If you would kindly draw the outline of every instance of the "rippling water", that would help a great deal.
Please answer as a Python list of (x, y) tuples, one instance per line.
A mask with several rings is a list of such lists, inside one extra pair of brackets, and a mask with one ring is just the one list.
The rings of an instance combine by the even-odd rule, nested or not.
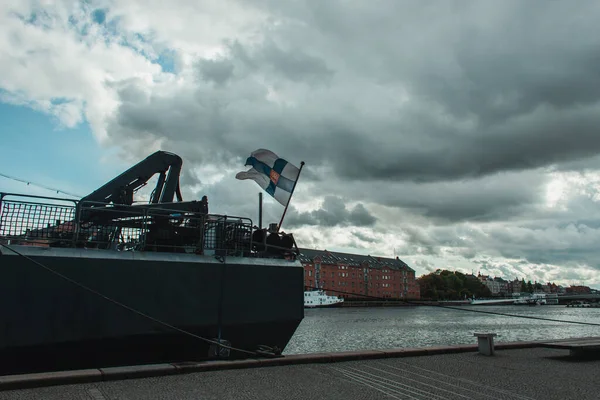
[[(309, 309), (305, 310), (305, 317), (284, 352), (286, 354), (356, 350), (361, 350), (460, 344), (475, 344), (476, 340), (473, 336), (474, 331), (490, 331), (498, 333), (497, 341), (520, 341), (564, 338), (582, 336), (600, 336), (600, 326), (590, 326), (484, 314), (434, 307), (365, 308)], [(600, 324), (600, 308), (568, 308), (564, 306), (464, 306), (469, 309), (574, 321), (591, 322)]]

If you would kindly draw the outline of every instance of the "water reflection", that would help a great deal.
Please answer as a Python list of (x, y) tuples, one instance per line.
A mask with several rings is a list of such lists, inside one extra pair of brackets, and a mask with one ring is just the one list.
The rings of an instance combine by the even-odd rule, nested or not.
[[(361, 308), (307, 309), (303, 320), (296, 333), (286, 348), (283, 354), (293, 354), (329, 351), (361, 350), (460, 344), (475, 344), (474, 331), (492, 331), (498, 333), (498, 341), (520, 341), (564, 338), (582, 336), (600, 336), (600, 326), (589, 326), (476, 313), (433, 307), (399, 307), (397, 308)], [(564, 306), (467, 306), (472, 309), (564, 320), (591, 322), (600, 324), (600, 308), (568, 308)]]

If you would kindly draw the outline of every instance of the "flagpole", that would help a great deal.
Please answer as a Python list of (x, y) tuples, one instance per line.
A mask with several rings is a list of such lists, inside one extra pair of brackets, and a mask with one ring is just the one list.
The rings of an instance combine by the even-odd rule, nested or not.
[(263, 193), (261, 192), (259, 192), (259, 210), (258, 219), (259, 217), (258, 223), (259, 221), (258, 228), (261, 229), (262, 229), (262, 223), (263, 205)]
[(280, 221), (277, 229), (278, 233), (281, 228), (284, 218), (290, 202), (293, 194), (295, 190), (295, 188), (300, 176), (300, 174), (305, 163), (303, 160), (300, 165), (299, 171), (291, 192), (284, 210)]

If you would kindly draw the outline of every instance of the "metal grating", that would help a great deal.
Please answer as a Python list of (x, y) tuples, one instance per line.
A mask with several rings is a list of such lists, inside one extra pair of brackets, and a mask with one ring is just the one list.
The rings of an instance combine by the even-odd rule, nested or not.
[(51, 240), (56, 241), (68, 240), (72, 234), (73, 222), (75, 215), (75, 206), (70, 206), (54, 205), (12, 201), (2, 201), (0, 215), (0, 237), (33, 243), (46, 244)]
[(268, 257), (288, 256), (293, 249), (289, 243), (291, 236), (276, 238), (271, 235), (255, 235), (262, 232), (253, 230), (252, 219), (157, 208), (153, 206), (109, 205), (92, 202), (64, 204), (38, 203), (5, 199), (6, 194), (0, 194), (0, 240), (13, 244), (55, 247), (70, 247), (108, 249), (122, 251), (142, 251), (203, 254), (221, 256)]

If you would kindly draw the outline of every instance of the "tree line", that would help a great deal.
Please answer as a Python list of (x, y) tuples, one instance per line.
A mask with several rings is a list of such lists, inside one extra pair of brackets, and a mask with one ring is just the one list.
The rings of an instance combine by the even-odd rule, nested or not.
[(458, 271), (440, 270), (422, 276), (417, 279), (420, 286), (420, 294), (422, 299), (441, 300), (459, 300), (474, 297), (478, 298), (483, 297), (491, 297), (491, 293), (488, 287), (472, 275), (466, 275)]
[[(422, 276), (417, 279), (420, 286), (421, 299), (442, 300), (459, 300), (467, 298), (482, 298), (491, 297), (492, 294), (488, 287), (476, 277), (472, 275), (466, 275), (458, 271), (438, 270)], [(542, 285), (537, 282), (533, 283), (522, 279), (521, 282), (520, 292), (525, 293), (531, 293), (542, 290)]]

